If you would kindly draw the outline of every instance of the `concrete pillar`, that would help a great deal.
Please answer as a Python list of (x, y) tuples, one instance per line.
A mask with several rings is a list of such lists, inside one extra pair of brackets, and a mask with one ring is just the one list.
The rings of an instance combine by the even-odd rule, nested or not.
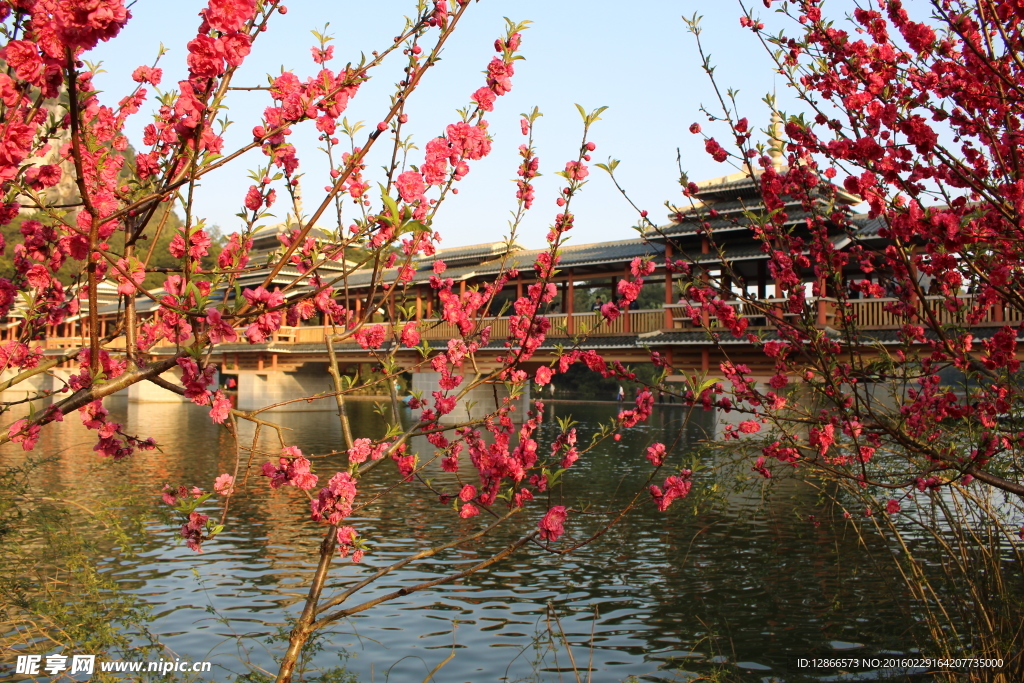
[[(476, 419), (496, 410), (495, 392), (499, 402), (509, 395), (503, 383), (497, 382), (479, 385), (468, 392), (458, 403), (454, 411), (442, 417), (441, 423), (455, 423), (464, 421), (470, 418)], [(426, 402), (427, 407), (432, 407), (434, 400), (431, 392), (439, 391), (440, 372), (414, 372), (412, 376), (412, 391), (421, 395)], [(514, 421), (523, 421), (530, 406), (530, 391), (528, 382), (522, 395), (513, 405), (511, 416)], [(416, 411), (417, 418), (420, 411)]]
[[(170, 391), (149, 381), (136, 382), (128, 388), (128, 402), (157, 403), (178, 403), (189, 402), (184, 396)], [(164, 373), (159, 377), (176, 385), (181, 385), (181, 373), (179, 369), (175, 368)]]
[[(333, 391), (333, 384), (329, 375), (325, 369), (303, 367), (297, 372), (243, 370), (238, 373), (238, 410), (253, 410), (284, 401), (309, 397), (319, 394)], [(274, 409), (282, 411), (338, 410), (333, 396), (327, 398), (310, 401), (299, 401)]]
[[(47, 373), (40, 373), (0, 393), (0, 399), (7, 401), (20, 400), (38, 395), (42, 391), (52, 390), (54, 386), (52, 379)], [(0, 373), (0, 381), (7, 381), (20, 374), (21, 370), (10, 370)]]

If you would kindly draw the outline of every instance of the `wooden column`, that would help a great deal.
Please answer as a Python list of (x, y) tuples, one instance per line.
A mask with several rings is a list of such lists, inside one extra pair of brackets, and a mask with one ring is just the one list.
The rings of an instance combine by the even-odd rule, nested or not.
[(422, 318), (423, 301), (422, 298), (422, 286), (417, 286), (416, 289), (415, 320), (419, 322)]
[(278, 368), (278, 355), (279, 354), (275, 353), (271, 355), (271, 369), (273, 370), (277, 370)]
[[(674, 303), (673, 298), (673, 280), (671, 271), (668, 266), (668, 264), (672, 257), (673, 250), (671, 242), (667, 241), (665, 245), (665, 258), (666, 262), (665, 275), (665, 293), (664, 300), (666, 305)], [(674, 325), (672, 309), (664, 308), (664, 325), (665, 329), (672, 329)]]
[(522, 276), (518, 274), (516, 281), (516, 298), (519, 299), (523, 297), (523, 287)]
[[(913, 285), (917, 285), (919, 273), (914, 262), (914, 258), (918, 247), (914, 246), (910, 248), (908, 260), (908, 268), (910, 280)], [(913, 312), (911, 316), (911, 321), (916, 324), (919, 318), (918, 311), (923, 302), (918, 299), (916, 286), (912, 286), (909, 297)]]
[(257, 357), (257, 370), (261, 371), (264, 370), (264, 357), (262, 353), (259, 353)]
[(766, 290), (767, 288), (767, 261), (763, 260), (759, 260), (757, 263), (757, 284), (758, 298), (763, 300), (767, 298)]
[(566, 324), (567, 334), (572, 335), (574, 332), (573, 319), (574, 297), (574, 289), (573, 270), (569, 268), (568, 275), (567, 297), (568, 295), (566, 310)]
[(701, 349), (701, 364), (702, 372), (707, 373), (710, 368), (710, 350), (706, 347)]
[[(623, 325), (623, 331), (626, 333), (632, 333), (630, 306), (628, 304), (622, 315), (624, 316)], [(612, 289), (610, 302), (614, 300), (616, 295), (616, 278), (612, 278)], [(626, 267), (622, 278), (627, 281), (629, 281), (631, 273), (629, 267)]]
[(824, 300), (826, 292), (826, 279), (823, 277), (818, 280), (818, 291), (819, 293), (817, 303), (817, 327), (825, 327), (827, 323), (827, 302)]

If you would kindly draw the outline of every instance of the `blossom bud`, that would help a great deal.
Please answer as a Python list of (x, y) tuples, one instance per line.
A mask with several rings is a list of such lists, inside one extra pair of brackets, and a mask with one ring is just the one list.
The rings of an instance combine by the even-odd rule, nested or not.
[(382, 132), (387, 130), (388, 125), (387, 124), (387, 123), (382, 121), (377, 124), (377, 130)]

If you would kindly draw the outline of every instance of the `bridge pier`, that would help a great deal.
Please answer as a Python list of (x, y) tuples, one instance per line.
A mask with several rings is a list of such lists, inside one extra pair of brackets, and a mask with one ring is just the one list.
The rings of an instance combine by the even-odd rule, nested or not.
[[(294, 371), (266, 370), (237, 370), (238, 384), (238, 410), (252, 410), (278, 403), (307, 397), (321, 393), (334, 391), (334, 385), (328, 372), (326, 362), (321, 364), (306, 364)], [(308, 411), (312, 410), (337, 411), (337, 405), (334, 399), (330, 397), (309, 402), (297, 401), (273, 409), (283, 411)]]
[[(40, 373), (17, 384), (7, 390), (0, 393), (0, 397), (5, 401), (11, 401), (20, 400), (38, 395), (39, 392), (52, 390), (56, 387), (50, 375), (46, 373)], [(8, 371), (0, 374), (0, 381), (6, 381), (11, 379), (20, 374), (20, 371)]]
[[(493, 412), (509, 394), (502, 382), (485, 383), (473, 388), (459, 400), (455, 410), (441, 418), (442, 423), (455, 423), (470, 419), (476, 419)], [(413, 372), (411, 389), (415, 392), (419, 393), (426, 402), (428, 407), (433, 404), (432, 392), (438, 391), (441, 373), (436, 372)], [(523, 421), (530, 406), (530, 385), (526, 382), (524, 390), (520, 397), (513, 402), (511, 416), (514, 421)]]
[[(188, 402), (185, 397), (148, 381), (143, 381), (130, 385), (127, 390), (127, 395), (129, 403), (169, 403), (178, 404)], [(177, 368), (164, 372), (160, 377), (165, 380), (179, 386), (181, 385), (181, 371)]]

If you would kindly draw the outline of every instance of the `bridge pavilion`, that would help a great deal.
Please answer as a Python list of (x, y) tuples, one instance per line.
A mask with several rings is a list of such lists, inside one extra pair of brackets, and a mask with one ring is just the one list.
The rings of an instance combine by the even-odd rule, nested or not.
[[(649, 350), (661, 351), (679, 374), (713, 370), (726, 358), (745, 363), (758, 372), (771, 372), (765, 358), (753, 345), (728, 333), (712, 336), (686, 316), (666, 260), (682, 259), (719, 284), (723, 298), (732, 299), (739, 293), (763, 302), (755, 308), (733, 300), (735, 314), (749, 318), (750, 331), (770, 334), (774, 326), (764, 307), (775, 307), (779, 315), (785, 315), (769, 276), (768, 256), (750, 228), (750, 216), (763, 212), (758, 180), (738, 174), (700, 183), (699, 202), (673, 215), (669, 224), (629, 239), (592, 244), (570, 244), (562, 249), (558, 274), (553, 278), (559, 293), (545, 313), (553, 324), (547, 341), (533, 360), (535, 365), (550, 362), (556, 347), (579, 337), (582, 347), (598, 349), (607, 359), (628, 363), (649, 362)], [(521, 296), (536, 279), (532, 265), (541, 250), (526, 249), (515, 243), (496, 242), (438, 250), (432, 257), (418, 257), (414, 275), (399, 303), (420, 323), (421, 336), (437, 349), (459, 336), (455, 326), (439, 320), (437, 295), (429, 285), (435, 259), (443, 259), (459, 293), (494, 281), (500, 272), (514, 266), (519, 272), (496, 297), (487, 322), (492, 328), (492, 341), (476, 355), (481, 370), (495, 369), (510, 322), (502, 306)], [(283, 328), (262, 344), (220, 344), (213, 357), (222, 374), (238, 378), (240, 407), (246, 409), (330, 390), (324, 339), (334, 329), (316, 318)], [(394, 297), (387, 297), (380, 278), (351, 255), (325, 263), (321, 271), (324, 281), (333, 281), (342, 303), (359, 317), (370, 308), (369, 322), (399, 321)], [(642, 295), (643, 308), (627, 311), (610, 324), (590, 306), (596, 296), (609, 300), (620, 278), (629, 278), (633, 258), (651, 256), (658, 269), (646, 279), (656, 296)], [(51, 355), (87, 345), (87, 318), (79, 316), (49, 330), (40, 345)], [(885, 311), (888, 298), (849, 300), (864, 330), (876, 330), (882, 339), (901, 324)], [(840, 249), (855, 241), (878, 244), (878, 222), (854, 215), (855, 234), (837, 228), (828, 235)], [(272, 263), (285, 227), (274, 226), (255, 233), (252, 263)], [(367, 351), (351, 341), (336, 345), (343, 373), (375, 361)], [(833, 320), (837, 301), (826, 288), (820, 296), (806, 298), (817, 310), (817, 326), (827, 328)], [(269, 286), (301, 293), (302, 273), (292, 264), (285, 264)], [(848, 209), (860, 200), (833, 187), (829, 195), (823, 193), (815, 210)], [(150, 384), (131, 388), (132, 398), (145, 401), (179, 400), (176, 395)], [(122, 311), (114, 301), (101, 305), (101, 329), (114, 329)], [(1022, 321), (1021, 311), (993, 310), (980, 326)], [(807, 215), (799, 201), (786, 205), (787, 222), (799, 233)], [(260, 268), (238, 278), (242, 289), (262, 284), (269, 270)], [(426, 390), (436, 388), (434, 374), (414, 371), (413, 388)], [(421, 358), (418, 351), (400, 350), (396, 361), (411, 370)], [(18, 338), (19, 320), (13, 316), (0, 329), (3, 339)], [(154, 309), (153, 301), (140, 297), (137, 304), (141, 316)], [(156, 357), (175, 352), (171, 344), (161, 344), (150, 351)], [(389, 287), (395, 280), (393, 268), (382, 279)], [(714, 331), (718, 322), (707, 318), (703, 321)], [(333, 402), (319, 401), (320, 406), (329, 409)]]

